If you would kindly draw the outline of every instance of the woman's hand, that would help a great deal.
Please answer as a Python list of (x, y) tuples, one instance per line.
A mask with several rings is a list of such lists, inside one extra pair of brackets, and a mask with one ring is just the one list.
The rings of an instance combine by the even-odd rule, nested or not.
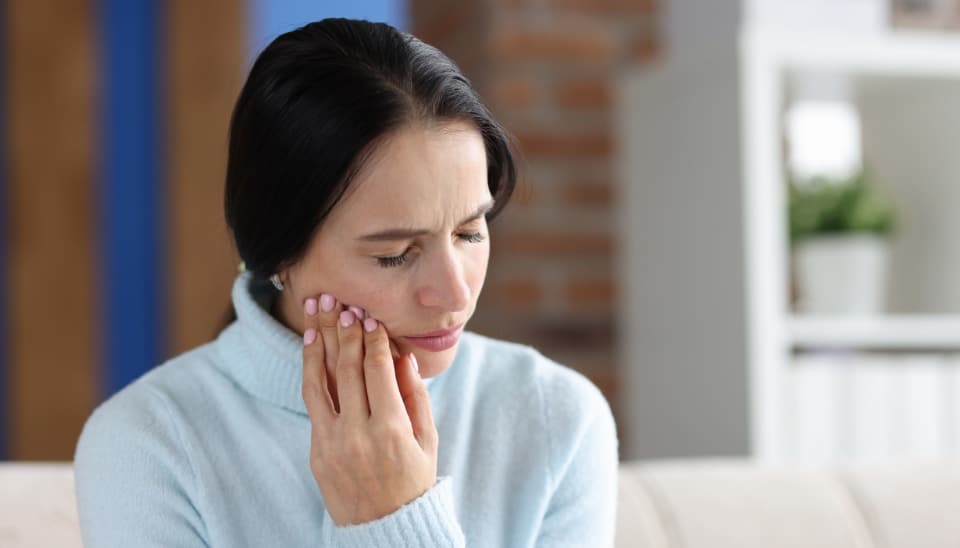
[(346, 310), (328, 294), (318, 299), (307, 299), (305, 306), (305, 324), (303, 358), (303, 396), (312, 425), (310, 459), (311, 470), (323, 496), (328, 511), (338, 525), (365, 523), (389, 514), (418, 497), (436, 483), (438, 437), (425, 384), (415, 369), (416, 363), (412, 353), (394, 362), (387, 331), (381, 324), (354, 307)]

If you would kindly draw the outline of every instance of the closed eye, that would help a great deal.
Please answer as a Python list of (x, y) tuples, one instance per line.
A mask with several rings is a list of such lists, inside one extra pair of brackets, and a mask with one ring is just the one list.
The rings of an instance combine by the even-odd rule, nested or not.
[[(399, 267), (407, 262), (411, 248), (407, 247), (401, 254), (392, 256), (386, 256), (376, 257), (378, 265), (383, 268), (390, 268)], [(456, 234), (457, 238), (468, 243), (480, 243), (484, 241), (486, 237), (482, 232), (470, 232), (468, 233), (460, 233)]]
[(484, 241), (485, 237), (482, 233), (478, 232), (474, 232), (472, 233), (463, 233), (457, 234), (458, 238), (464, 241), (471, 243), (479, 243)]
[(402, 266), (406, 261), (409, 254), (410, 248), (408, 248), (402, 253), (395, 256), (388, 256), (376, 257), (379, 266), (385, 268), (389, 268)]

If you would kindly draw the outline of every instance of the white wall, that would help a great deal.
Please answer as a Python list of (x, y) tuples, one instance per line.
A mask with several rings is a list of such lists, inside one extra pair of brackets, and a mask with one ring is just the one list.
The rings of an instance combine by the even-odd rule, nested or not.
[(734, 44), (735, 34), (740, 29), (742, 8), (740, 0), (671, 0), (664, 2), (666, 42), (665, 54), (672, 58), (683, 57), (688, 53), (698, 54), (705, 50), (709, 50), (721, 45), (729, 47)]
[(898, 211), (899, 227), (893, 241), (890, 278), (890, 311), (902, 313), (960, 313), (960, 179), (960, 153), (956, 150), (960, 139), (960, 83), (927, 79), (912, 79), (893, 82), (873, 79), (860, 85), (859, 98), (866, 160), (873, 169), (877, 185), (893, 200)]
[(745, 21), (749, 26), (770, 29), (788, 29), (821, 32), (839, 30), (877, 32), (887, 27), (890, 0), (744, 0), (744, 9)]
[(617, 109), (619, 153), (618, 167), (622, 196), (620, 214), (621, 252), (619, 270), (623, 290), (621, 375), (626, 385), (624, 407), (629, 415), (629, 444), (622, 449), (622, 458), (665, 458), (681, 456), (747, 455), (750, 450), (746, 348), (739, 141), (738, 80), (734, 48), (716, 49), (713, 57), (700, 64), (628, 75), (621, 83)]

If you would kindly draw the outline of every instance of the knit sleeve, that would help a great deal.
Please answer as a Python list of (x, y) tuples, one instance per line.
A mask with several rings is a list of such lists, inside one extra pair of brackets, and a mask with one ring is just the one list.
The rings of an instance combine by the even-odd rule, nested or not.
[(441, 475), (436, 484), (419, 497), (388, 515), (370, 522), (353, 525), (340, 526), (327, 529), (329, 536), (323, 545), (347, 548), (383, 548), (403, 546), (409, 548), (428, 548), (465, 547), (465, 539), (456, 515), (453, 491), (453, 478)]
[(608, 403), (600, 391), (579, 373), (566, 369), (557, 378), (542, 385), (545, 420), (548, 430), (550, 459), (549, 473), (553, 489), (537, 537), (536, 548), (587, 546), (600, 548), (613, 547), (616, 521), (618, 477), (618, 443), (615, 422)]
[(78, 510), (83, 543), (86, 548), (116, 547), (120, 546), (197, 548), (206, 546), (203, 523), (191, 499), (194, 482), (193, 471), (161, 395), (143, 385), (134, 391), (123, 391), (99, 407), (86, 422), (77, 446), (74, 461)]

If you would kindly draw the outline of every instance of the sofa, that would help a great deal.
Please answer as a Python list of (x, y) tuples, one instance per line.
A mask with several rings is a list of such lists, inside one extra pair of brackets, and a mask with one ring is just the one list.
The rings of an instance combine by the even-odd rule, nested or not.
[[(626, 462), (620, 466), (616, 546), (639, 548), (960, 548), (960, 462), (916, 462), (818, 467), (794, 465), (766, 466), (739, 459), (701, 459), (689, 460)], [(81, 547), (73, 490), (73, 475), (70, 463), (0, 463), (0, 548), (68, 547)]]

